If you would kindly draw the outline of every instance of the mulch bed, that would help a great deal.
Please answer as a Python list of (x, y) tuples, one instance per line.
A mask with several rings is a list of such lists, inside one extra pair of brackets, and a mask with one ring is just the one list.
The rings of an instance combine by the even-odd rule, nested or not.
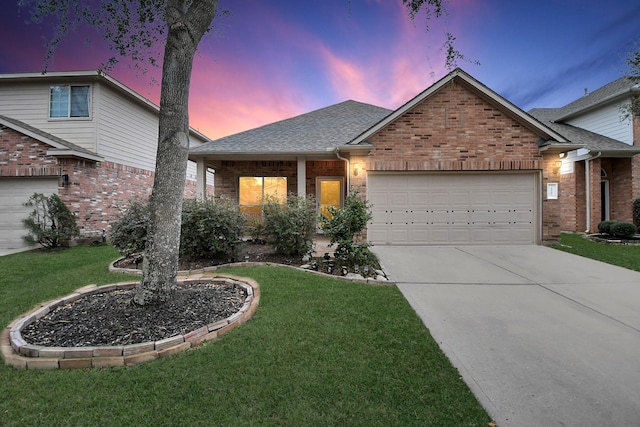
[(58, 307), (48, 314), (27, 326), (21, 332), (23, 339), (33, 345), (64, 347), (115, 346), (155, 341), (190, 332), (207, 325), (227, 318), (240, 310), (246, 298), (246, 291), (242, 287), (231, 284), (202, 282), (198, 284), (179, 285), (170, 301), (160, 307), (156, 306), (141, 307), (133, 304), (132, 300), (135, 289), (119, 290), (89, 295), (78, 300)]

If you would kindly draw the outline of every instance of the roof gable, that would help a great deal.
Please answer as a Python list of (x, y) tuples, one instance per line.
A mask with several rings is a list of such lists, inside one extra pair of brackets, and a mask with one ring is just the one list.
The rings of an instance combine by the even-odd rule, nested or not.
[(364, 143), (373, 135), (401, 117), (416, 106), (440, 91), (448, 84), (454, 83), (463, 85), (468, 90), (472, 92), (497, 108), (542, 138), (548, 140), (554, 140), (562, 142), (566, 142), (564, 137), (538, 121), (481, 83), (459, 68), (457, 68), (434, 84), (403, 105), (376, 124), (361, 134), (348, 144), (352, 145), (356, 145)]
[(564, 136), (569, 140), (575, 143), (576, 148), (586, 148), (594, 152), (599, 152), (605, 156), (631, 156), (640, 152), (640, 147), (628, 145), (623, 142), (575, 126), (553, 121), (558, 113), (556, 108), (534, 108), (529, 113), (545, 124)]
[(610, 103), (623, 98), (626, 96), (631, 96), (633, 92), (640, 92), (640, 78), (626, 77), (626, 76), (618, 79), (560, 108), (555, 109), (555, 114), (554, 121), (563, 121), (580, 114), (595, 108), (601, 105)]
[(21, 121), (0, 115), (0, 124), (48, 145), (53, 148), (47, 154), (56, 156), (77, 157), (97, 162), (105, 160), (103, 157), (91, 151), (72, 143), (31, 126)]

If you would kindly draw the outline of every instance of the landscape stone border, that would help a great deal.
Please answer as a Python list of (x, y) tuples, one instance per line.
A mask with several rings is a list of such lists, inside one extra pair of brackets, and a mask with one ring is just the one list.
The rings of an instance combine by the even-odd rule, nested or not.
[(219, 282), (238, 285), (244, 288), (247, 295), (244, 303), (238, 312), (225, 319), (186, 333), (161, 340), (120, 346), (58, 347), (37, 346), (28, 343), (22, 338), (21, 331), (24, 327), (36, 321), (58, 306), (73, 302), (87, 295), (112, 291), (118, 289), (131, 289), (138, 285), (138, 282), (126, 282), (102, 286), (90, 285), (78, 289), (69, 295), (43, 303), (12, 322), (2, 332), (0, 339), (1, 350), (5, 364), (22, 369), (58, 369), (98, 368), (133, 365), (158, 359), (198, 346), (205, 342), (216, 339), (252, 318), (259, 304), (260, 294), (259, 283), (249, 278), (227, 275), (196, 274), (177, 279), (179, 283), (192, 284), (207, 282)]

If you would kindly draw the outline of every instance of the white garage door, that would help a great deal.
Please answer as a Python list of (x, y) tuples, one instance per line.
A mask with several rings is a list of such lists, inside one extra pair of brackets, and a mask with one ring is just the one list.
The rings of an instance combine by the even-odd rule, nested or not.
[(374, 244), (442, 245), (457, 244), (536, 244), (536, 221), (535, 174), (400, 174), (368, 173), (367, 197), (372, 205), (373, 219), (367, 229), (368, 239)]
[(22, 222), (29, 214), (34, 209), (25, 207), (23, 204), (28, 201), (29, 197), (35, 193), (41, 193), (46, 195), (50, 195), (57, 192), (58, 188), (58, 182), (57, 178), (0, 178), (0, 250), (11, 250), (20, 249), (26, 247), (22, 237), (28, 233)]

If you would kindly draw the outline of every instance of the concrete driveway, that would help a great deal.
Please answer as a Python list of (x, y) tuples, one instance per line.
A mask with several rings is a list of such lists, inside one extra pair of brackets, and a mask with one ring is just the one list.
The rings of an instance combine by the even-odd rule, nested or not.
[(498, 426), (640, 426), (640, 273), (579, 257), (542, 246), (470, 246), (448, 247), (374, 246), (375, 250), (391, 280), (396, 281), (401, 291)]

